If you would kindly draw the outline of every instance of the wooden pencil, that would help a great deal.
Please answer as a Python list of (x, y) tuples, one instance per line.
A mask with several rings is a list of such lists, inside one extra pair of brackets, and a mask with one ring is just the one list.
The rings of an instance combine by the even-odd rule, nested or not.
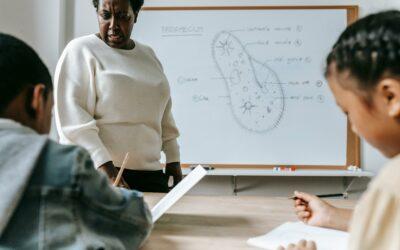
[[(316, 195), (317, 197), (322, 198), (337, 197), (342, 197), (345, 195), (342, 193), (336, 193), (334, 194), (328, 194)], [(289, 199), (295, 200), (297, 199), (301, 199), (296, 197), (297, 196), (293, 196), (288, 198)]]
[(127, 163), (129, 159), (129, 153), (130, 152), (126, 153), (121, 167), (118, 173), (115, 181), (113, 185), (116, 186), (118, 186), (122, 177), (122, 175), (126, 166)]

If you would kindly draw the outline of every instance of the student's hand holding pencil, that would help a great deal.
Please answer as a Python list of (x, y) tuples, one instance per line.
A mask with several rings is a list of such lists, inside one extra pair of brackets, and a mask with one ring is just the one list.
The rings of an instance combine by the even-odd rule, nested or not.
[[(124, 188), (130, 189), (129, 185), (126, 183), (122, 176), (122, 172), (117, 170), (117, 169), (112, 162), (108, 162), (99, 167), (99, 170), (103, 171), (108, 177), (112, 185)], [(116, 183), (119, 172), (121, 173), (121, 175), (118, 181)], [(121, 166), (121, 168), (120, 171), (122, 168)]]
[(295, 191), (294, 196), (295, 196), (294, 203), (295, 211), (297, 215), (298, 219), (309, 225), (314, 226), (329, 228), (345, 231), (349, 230), (348, 229), (348, 225), (352, 215), (352, 210), (338, 208), (333, 206), (327, 202), (316, 196), (306, 193)]
[(114, 181), (113, 185), (115, 186), (122, 187), (129, 189), (130, 189), (129, 185), (126, 183), (122, 176), (129, 159), (129, 153), (126, 153), (125, 157), (124, 158), (123, 162)]
[(306, 193), (295, 191), (294, 195), (295, 195), (294, 205), (295, 209), (298, 219), (309, 225), (313, 226), (324, 227), (331, 227), (330, 219), (333, 216), (335, 208), (331, 205), (318, 197), (317, 196)]

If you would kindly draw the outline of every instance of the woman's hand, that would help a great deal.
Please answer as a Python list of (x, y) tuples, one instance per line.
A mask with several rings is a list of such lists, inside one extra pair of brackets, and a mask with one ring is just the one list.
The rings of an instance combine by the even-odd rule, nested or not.
[(294, 194), (296, 198), (294, 202), (294, 205), (297, 216), (300, 220), (309, 225), (314, 226), (330, 228), (345, 231), (348, 229), (348, 224), (351, 218), (352, 212), (351, 210), (338, 208), (335, 207), (323, 200), (314, 195), (309, 194), (296, 191)]
[[(114, 165), (113, 162), (110, 161), (105, 163), (99, 167), (99, 170), (103, 171), (108, 177), (112, 185), (113, 185), (116, 179), (118, 174), (118, 170), (117, 169)], [(127, 184), (123, 178), (122, 176), (117, 186), (120, 187), (128, 189), (130, 189), (129, 185)]]
[(317, 250), (316, 244), (312, 241), (301, 240), (297, 245), (291, 244), (286, 248), (282, 247), (282, 246), (277, 249), (278, 250)]
[(172, 188), (176, 186), (182, 179), (182, 174), (181, 167), (179, 162), (175, 162), (173, 163), (168, 163), (166, 164), (166, 168), (165, 173), (168, 178), (168, 180), (171, 175), (173, 178), (173, 186)]

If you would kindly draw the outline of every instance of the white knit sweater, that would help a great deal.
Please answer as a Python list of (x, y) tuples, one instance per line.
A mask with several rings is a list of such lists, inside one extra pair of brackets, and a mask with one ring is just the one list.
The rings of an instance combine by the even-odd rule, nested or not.
[(171, 112), (171, 101), (169, 85), (160, 63), (151, 48), (135, 41), (136, 45), (133, 50), (112, 49), (95, 35), (90, 35), (73, 40), (67, 45), (58, 63), (55, 76), (55, 114), (57, 130), (62, 144), (77, 144), (88, 150), (94, 162), (97, 167), (108, 161), (113, 161), (116, 166), (121, 166), (125, 153), (130, 152), (130, 159), (127, 165), (127, 169), (144, 170), (158, 170), (162, 168), (160, 162), (161, 150), (165, 153), (167, 162), (179, 162), (179, 147), (177, 141), (179, 134)]

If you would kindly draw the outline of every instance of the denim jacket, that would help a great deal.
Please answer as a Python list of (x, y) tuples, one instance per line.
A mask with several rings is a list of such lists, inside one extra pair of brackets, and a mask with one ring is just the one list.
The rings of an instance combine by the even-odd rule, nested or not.
[[(0, 249), (138, 249), (149, 235), (152, 226), (150, 213), (141, 193), (133, 191), (111, 187), (106, 176), (100, 173), (95, 169), (88, 153), (83, 149), (73, 146), (63, 146), (36, 134), (32, 131), (9, 120), (0, 119), (0, 185), (1, 191), (0, 204)], [(9, 170), (14, 168), (18, 173)]]

